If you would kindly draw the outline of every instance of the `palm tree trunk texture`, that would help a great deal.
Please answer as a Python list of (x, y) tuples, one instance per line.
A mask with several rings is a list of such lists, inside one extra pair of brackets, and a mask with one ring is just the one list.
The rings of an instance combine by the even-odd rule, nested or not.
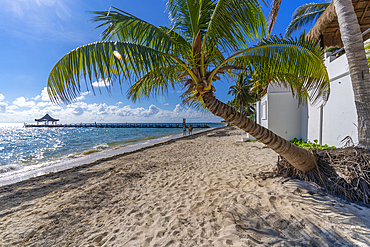
[(316, 161), (314, 155), (308, 150), (299, 147), (293, 144), (269, 130), (254, 122), (233, 108), (216, 99), (211, 91), (206, 91), (201, 94), (206, 107), (214, 114), (235, 125), (250, 134), (263, 143), (267, 145), (277, 153), (285, 158), (297, 169), (304, 172), (308, 172), (316, 167)]
[(338, 19), (342, 41), (344, 46), (348, 61), (351, 80), (354, 93), (354, 97), (358, 118), (358, 134), (359, 146), (363, 148), (370, 149), (370, 77), (362, 35), (358, 21), (351, 0), (333, 0)]

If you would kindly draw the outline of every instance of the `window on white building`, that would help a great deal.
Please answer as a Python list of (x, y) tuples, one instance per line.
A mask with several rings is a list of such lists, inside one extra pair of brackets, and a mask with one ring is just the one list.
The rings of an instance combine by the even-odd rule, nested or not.
[(262, 102), (261, 106), (262, 110), (262, 114), (260, 115), (262, 115), (261, 119), (266, 120), (267, 118), (267, 101), (263, 101), (265, 102)]

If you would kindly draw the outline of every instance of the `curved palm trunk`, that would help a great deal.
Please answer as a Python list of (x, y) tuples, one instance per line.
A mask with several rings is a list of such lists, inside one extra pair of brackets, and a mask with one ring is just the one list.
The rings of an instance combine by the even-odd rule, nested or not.
[(370, 149), (370, 76), (361, 31), (351, 0), (334, 0), (335, 11), (337, 13), (341, 36), (347, 56), (354, 95), (355, 102), (358, 118), (358, 134), (359, 146), (365, 148)]
[(300, 171), (307, 172), (315, 168), (316, 164), (315, 158), (311, 152), (305, 149), (299, 147), (293, 144), (269, 130), (259, 125), (248, 118), (231, 107), (215, 98), (212, 92), (208, 91), (202, 93), (202, 98), (207, 108), (214, 114), (237, 126), (250, 134), (263, 143), (267, 145), (276, 152), (288, 160), (290, 164), (291, 164)]

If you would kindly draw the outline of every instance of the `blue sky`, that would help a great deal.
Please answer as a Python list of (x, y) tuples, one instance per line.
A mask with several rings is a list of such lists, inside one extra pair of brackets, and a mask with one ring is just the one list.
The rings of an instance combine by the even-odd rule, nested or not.
[[(76, 47), (99, 40), (99, 30), (93, 31), (94, 24), (88, 22), (93, 16), (86, 11), (101, 10), (107, 10), (112, 6), (119, 8), (156, 25), (168, 25), (168, 18), (165, 12), (165, 0), (160, 0), (0, 0), (0, 122), (33, 122), (34, 118), (38, 118), (48, 113), (66, 123), (71, 122), (180, 122), (184, 116), (190, 122), (218, 122), (222, 120), (210, 114), (205, 114), (182, 106), (179, 98), (182, 88), (178, 88), (165, 95), (135, 103), (129, 101), (126, 97), (127, 86), (122, 87), (123, 94), (119, 85), (115, 83), (114, 92), (110, 97), (106, 92), (102, 87), (100, 95), (98, 86), (95, 95), (84, 91), (75, 103), (68, 105), (53, 105), (47, 97), (46, 90), (47, 78), (54, 64), (64, 55)], [(273, 34), (284, 33), (295, 8), (309, 1), (296, 0), (298, 1), (283, 1), (274, 29)], [(221, 101), (226, 102), (232, 98), (227, 92), (232, 80), (216, 83), (216, 95)]]

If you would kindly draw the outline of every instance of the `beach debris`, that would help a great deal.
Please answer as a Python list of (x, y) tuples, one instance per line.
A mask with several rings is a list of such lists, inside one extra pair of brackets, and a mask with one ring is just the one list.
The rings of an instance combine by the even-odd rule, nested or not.
[(346, 200), (370, 203), (370, 151), (361, 148), (347, 147), (348, 148), (328, 149), (321, 149), (311, 150), (317, 159), (317, 167), (311, 171), (304, 173), (296, 169), (283, 157), (279, 156), (277, 167), (277, 173), (286, 178), (288, 177), (313, 182), (324, 187), (327, 192), (341, 196)]
[(347, 136), (341, 140), (342, 145), (343, 143), (343, 148), (348, 147), (354, 147), (355, 145), (353, 139), (352, 140), (351, 136)]
[(266, 180), (268, 178), (274, 178), (278, 176), (279, 175), (276, 169), (275, 168), (273, 172), (260, 172), (257, 174), (252, 175), (256, 178), (261, 178), (259, 179)]

